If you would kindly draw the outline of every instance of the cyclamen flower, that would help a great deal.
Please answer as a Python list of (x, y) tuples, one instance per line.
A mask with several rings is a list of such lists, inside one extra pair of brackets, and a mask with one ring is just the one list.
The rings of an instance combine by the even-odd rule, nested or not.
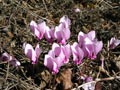
[(46, 28), (45, 35), (44, 35), (46, 40), (51, 43), (55, 40), (54, 32), (54, 28), (50, 28), (47, 26)]
[(43, 37), (45, 33), (46, 29), (47, 28), (49, 27), (47, 27), (45, 22), (42, 22), (38, 24), (34, 21), (31, 21), (30, 23), (30, 27), (33, 32), (37, 38), (41, 40)]
[(71, 47), (73, 58), (73, 60), (75, 64), (79, 64), (83, 62), (82, 61), (84, 57), (84, 52), (83, 51), (79, 46), (77, 42), (74, 42), (72, 46)]
[(67, 43), (66, 42), (66, 39), (67, 41), (70, 37), (70, 24), (71, 24), (70, 20), (67, 16), (63, 16), (60, 20), (60, 24), (59, 25), (55, 27), (55, 34), (54, 32), (55, 38), (56, 38), (58, 43), (63, 44)]
[(91, 59), (95, 59), (97, 55), (101, 50), (103, 46), (103, 45), (102, 41), (97, 41), (97, 39), (95, 37), (95, 31), (91, 31), (87, 34), (82, 33), (84, 32), (79, 32), (78, 39), (79, 45), (82, 49), (84, 51), (84, 55)]
[(66, 63), (68, 63), (70, 55), (70, 48), (69, 44), (65, 46), (60, 46), (56, 43), (53, 43), (52, 47), (52, 51), (51, 49), (47, 55), (45, 55), (44, 64), (45, 66), (49, 68), (50, 71), (53, 71), (51, 72), (55, 74), (59, 72), (60, 67), (64, 65)]
[(24, 47), (23, 45), (24, 49), (24, 52), (27, 57), (32, 61), (32, 64), (36, 64), (38, 61), (39, 55), (41, 54), (41, 50), (38, 43), (37, 46), (36, 44), (35, 51), (32, 46), (32, 45), (24, 43)]
[(120, 40), (116, 39), (114, 38), (116, 37), (112, 37), (110, 41), (109, 46), (110, 49), (114, 49), (116, 47), (120, 44)]
[(0, 60), (8, 62), (12, 65), (15, 66), (20, 66), (20, 62), (14, 57), (10, 55), (6, 52), (4, 53), (0, 56)]

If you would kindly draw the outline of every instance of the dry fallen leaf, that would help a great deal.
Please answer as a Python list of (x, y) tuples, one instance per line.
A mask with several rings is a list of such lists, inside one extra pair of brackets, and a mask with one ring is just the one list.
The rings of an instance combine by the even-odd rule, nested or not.
[(71, 90), (72, 86), (72, 84), (71, 77), (72, 73), (71, 69), (65, 69), (65, 71), (64, 69), (56, 79), (57, 83), (62, 85), (62, 90)]

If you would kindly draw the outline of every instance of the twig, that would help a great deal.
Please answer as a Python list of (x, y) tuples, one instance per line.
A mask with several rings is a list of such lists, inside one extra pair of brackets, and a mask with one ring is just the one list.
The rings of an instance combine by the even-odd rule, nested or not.
[(43, 3), (45, 7), (47, 13), (48, 15), (48, 10), (46, 4), (44, 0), (42, 0)]
[(98, 82), (103, 81), (107, 81), (116, 79), (120, 79), (120, 76), (114, 76), (116, 77), (111, 77), (107, 78), (97, 79), (94, 81), (89, 82), (81, 85), (76, 88), (71, 89), (73, 90), (79, 90), (80, 88), (92, 83), (96, 84)]
[(9, 75), (9, 62), (8, 62), (6, 75), (5, 82), (5, 84)]

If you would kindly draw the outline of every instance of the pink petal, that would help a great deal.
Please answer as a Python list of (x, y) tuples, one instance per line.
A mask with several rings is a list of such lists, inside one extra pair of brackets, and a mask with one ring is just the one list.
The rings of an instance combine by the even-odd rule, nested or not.
[(84, 34), (84, 33), (80, 31), (78, 35), (78, 39), (79, 45), (82, 49), (83, 46), (84, 40), (85, 37), (86, 39), (86, 34)]
[(68, 63), (69, 61), (69, 60), (71, 53), (71, 48), (70, 44), (66, 44), (68, 45), (62, 46), (62, 49), (65, 56), (65, 60), (64, 63)]
[(75, 64), (80, 64), (81, 63), (83, 58), (84, 58), (84, 53), (80, 47), (79, 46), (77, 42), (73, 42), (75, 43), (71, 46), (73, 56), (73, 60)]
[(18, 60), (14, 59), (10, 61), (10, 64), (16, 67), (21, 65), (21, 64)]
[(59, 57), (60, 51), (61, 53), (61, 48), (57, 43), (53, 43), (52, 48), (52, 49), (57, 57), (58, 55)]
[(61, 43), (65, 44), (66, 40), (68, 40), (70, 37), (70, 29), (68, 27), (67, 29), (64, 23), (60, 23), (59, 26), (56, 26), (55, 31), (55, 38), (57, 39), (58, 43)]
[(11, 65), (16, 66), (20, 66), (20, 63), (17, 59), (10, 55), (6, 52), (5, 53), (4, 52), (0, 58), (0, 60), (9, 62)]
[(62, 38), (63, 39), (61, 26), (60, 25), (55, 27), (55, 31), (54, 35), (58, 42), (58, 43), (61, 42)]
[(37, 60), (36, 56), (37, 58), (36, 53), (33, 48), (32, 45), (28, 44), (27, 43), (24, 50), (25, 56), (26, 54), (28, 58), (32, 60), (32, 64), (35, 64)]
[(35, 28), (37, 28), (37, 23), (35, 21), (31, 21), (30, 23), (30, 27), (33, 32), (35, 31)]
[(112, 49), (113, 49), (120, 44), (120, 40), (116, 39), (114, 38), (116, 37), (112, 37), (110, 41), (110, 43), (109, 48)]
[(96, 58), (95, 49), (94, 41), (93, 43), (89, 38), (85, 38), (85, 44), (84, 45), (85, 49), (83, 50), (87, 50), (83, 53), (87, 53), (87, 57), (91, 59), (92, 59)]
[(87, 36), (90, 40), (94, 40), (95, 38), (95, 31), (90, 31), (87, 35)]
[(48, 27), (46, 28), (45, 37), (48, 42), (53, 42), (54, 38), (55, 40), (54, 32), (54, 28), (51, 28), (51, 29)]
[(44, 34), (45, 34), (46, 24), (45, 22), (42, 22), (38, 24), (34, 21), (31, 21), (30, 25), (31, 29), (34, 33), (37, 38), (41, 40), (42, 39)]
[(41, 39), (41, 33), (37, 28), (38, 26), (36, 22), (35, 21), (31, 21), (30, 23), (30, 27), (33, 32), (38, 39)]
[(67, 29), (63, 29), (63, 35), (65, 36), (62, 36), (66, 39), (64, 40), (68, 40), (70, 37), (70, 35), (71, 33), (69, 28), (65, 28)]
[(95, 51), (96, 55), (102, 50), (103, 46), (103, 42), (101, 41), (97, 41), (95, 44)]
[(54, 60), (51, 56), (47, 55), (45, 55), (44, 64), (45, 66), (49, 68), (49, 70), (53, 72), (54, 73), (58, 73), (58, 69), (57, 65), (54, 61)]
[(60, 19), (60, 23), (64, 23), (65, 24), (65, 28), (69, 28), (69, 27), (71, 23), (70, 18), (69, 20), (68, 16), (64, 15), (66, 16), (64, 16)]
[(36, 58), (38, 59), (42, 51), (41, 50), (39, 44), (37, 44), (35, 48), (36, 55), (37, 57)]
[(43, 37), (45, 33), (47, 27), (45, 22), (40, 22), (42, 23), (39, 23), (37, 28), (40, 33), (39, 36), (40, 41)]
[(4, 53), (0, 56), (0, 60), (5, 61), (9, 61), (10, 59), (10, 55), (6, 52)]

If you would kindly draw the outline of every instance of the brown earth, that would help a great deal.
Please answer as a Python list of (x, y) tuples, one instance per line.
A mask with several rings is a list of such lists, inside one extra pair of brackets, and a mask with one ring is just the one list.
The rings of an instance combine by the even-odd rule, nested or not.
[[(16, 68), (12, 66), (7, 63), (0, 61), (0, 90), (71, 90), (77, 88), (85, 83), (81, 78), (81, 76), (89, 76), (93, 77), (93, 80), (100, 78), (95, 87), (95, 90), (120, 90), (120, 45), (113, 50), (108, 51), (107, 44), (111, 37), (115, 37), (120, 39), (120, 0), (0, 0), (0, 54), (7, 52), (21, 62), (21, 66)], [(35, 20), (36, 22), (42, 19), (46, 21), (49, 26), (55, 25), (59, 25), (59, 20), (63, 15), (67, 15), (71, 20), (71, 30), (72, 34), (70, 39), (69, 39), (68, 43), (72, 44), (77, 39), (78, 31), (82, 31), (86, 33), (91, 30), (95, 30), (97, 34), (97, 38), (103, 41), (104, 45), (103, 50), (99, 54), (96, 60), (92, 60), (84, 59), (83, 63), (77, 66), (72, 63), (62, 67), (60, 71), (57, 75), (52, 75), (50, 71), (43, 65), (44, 56), (52, 46), (44, 40), (44, 39), (40, 41), (36, 39), (32, 32), (30, 30), (29, 24), (31, 20)], [(40, 46), (43, 51), (39, 59), (39, 63), (35, 65), (32, 65), (24, 54), (23, 48), (22, 47), (24, 42), (30, 43), (34, 46), (39, 42)], [(105, 65), (104, 70), (101, 66), (101, 55), (104, 59)], [(80, 12), (76, 13), (74, 8), (79, 8)], [(79, 90), (83, 90), (82, 88)]]

